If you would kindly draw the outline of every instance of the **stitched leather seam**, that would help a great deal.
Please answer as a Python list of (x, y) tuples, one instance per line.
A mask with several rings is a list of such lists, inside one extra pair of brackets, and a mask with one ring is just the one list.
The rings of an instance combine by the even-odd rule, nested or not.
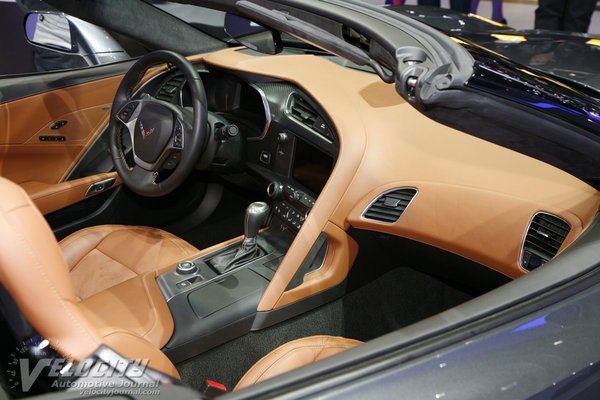
[[(124, 230), (125, 226), (118, 225), (106, 226), (106, 229), (97, 229), (102, 233), (102, 231), (108, 231), (105, 235), (99, 239), (97, 243), (87, 251), (84, 255), (74, 266), (70, 271), (74, 271), (93, 250), (97, 250), (104, 255), (131, 270), (131, 269), (109, 255), (101, 251), (98, 247), (107, 237), (111, 234), (120, 230)], [(64, 240), (70, 239), (75, 240), (75, 235), (83, 231), (84, 230), (74, 233), (76, 234), (71, 235)], [(90, 228), (85, 228), (85, 230), (91, 230), (96, 227), (88, 227)], [(77, 239), (78, 237), (81, 235), (77, 235)], [(63, 246), (67, 248), (67, 245)]]
[[(59, 303), (69, 317), (95, 345), (99, 345), (98, 341), (93, 336), (89, 331), (71, 311), (65, 304), (65, 302), (71, 302), (67, 299), (64, 299), (60, 294), (53, 281), (48, 277), (46, 269), (42, 265), (36, 254), (33, 250), (29, 243), (15, 226), (10, 215), (7, 215), (7, 224), (24, 245), (25, 250), (27, 251), (35, 262), (35, 265), (39, 271), (40, 275), (48, 284), (48, 286), (54, 293), (59, 300)], [(35, 210), (32, 204), (28, 204), (28, 206)], [(76, 302), (72, 304), (76, 306)], [(69, 356), (68, 354), (63, 356)]]
[(39, 195), (39, 193), (33, 193), (29, 195), (32, 200), (39, 200), (61, 194), (64, 192), (83, 188), (84, 187), (93, 184), (95, 180), (91, 180), (73, 185), (67, 185), (63, 188), (58, 190), (54, 190), (49, 193), (43, 195)]
[[(98, 227), (91, 227), (85, 228), (73, 233), (65, 238), (58, 243), (63, 253), (63, 257), (67, 248), (72, 245), (73, 242), (77, 242), (87, 231), (94, 229), (101, 233), (107, 232), (105, 236), (99, 239), (98, 243), (96, 244), (90, 249), (78, 260), (74, 263), (72, 268), (70, 268), (70, 271), (74, 270), (77, 265), (82, 261), (85, 256), (97, 246), (100, 241), (104, 239), (107, 235), (111, 233), (111, 229), (107, 225), (106, 229), (98, 229)], [(70, 267), (70, 265), (67, 266)]]
[[(313, 357), (313, 363), (318, 359), (318, 355), (321, 354), (325, 347), (329, 349), (334, 349), (341, 348), (342, 350), (346, 350), (355, 346), (349, 346), (339, 344), (339, 345), (328, 346), (327, 344), (321, 344), (319, 345), (306, 345), (292, 348), (283, 353), (272, 362), (270, 366), (261, 373), (253, 382), (259, 382), (263, 376), (273, 369), (278, 362), (283, 358), (289, 354), (297, 350), (304, 349), (314, 349), (321, 348), (318, 354)], [(246, 374), (250, 374), (254, 367), (253, 367)], [(303, 365), (302, 366), (310, 364), (311, 362)]]
[(117, 260), (113, 257), (111, 255), (107, 254), (98, 248), (98, 246), (97, 246), (93, 249), (96, 250), (107, 257), (121, 265), (135, 274), (136, 276), (139, 275), (138, 273), (128, 266)]
[(10, 213), (17, 210), (22, 208), (26, 208), (30, 206), (28, 204), (24, 204), (24, 205), (17, 206), (7, 210), (5, 210), (6, 213)]
[(147, 284), (147, 283), (144, 278), (144, 276), (141, 277), (145, 292), (146, 296), (151, 306), (151, 310), (153, 311), (154, 317), (155, 317), (152, 325), (143, 335), (144, 339), (150, 332), (152, 332), (154, 329), (158, 324), (159, 316), (156, 305), (150, 293), (150, 289)]

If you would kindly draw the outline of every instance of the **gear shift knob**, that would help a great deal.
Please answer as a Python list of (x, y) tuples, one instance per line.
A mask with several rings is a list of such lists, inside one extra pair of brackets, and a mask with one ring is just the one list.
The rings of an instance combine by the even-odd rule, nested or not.
[(254, 202), (250, 204), (246, 210), (244, 222), (244, 230), (245, 242), (249, 239), (253, 240), (257, 235), (260, 228), (263, 224), (268, 216), (269, 210), (269, 206), (264, 202)]

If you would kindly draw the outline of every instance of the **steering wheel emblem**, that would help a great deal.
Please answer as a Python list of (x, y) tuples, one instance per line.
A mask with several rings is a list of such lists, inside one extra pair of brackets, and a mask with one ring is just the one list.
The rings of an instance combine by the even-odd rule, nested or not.
[(155, 128), (152, 128), (147, 131), (145, 131), (143, 125), (141, 121), (139, 122), (140, 130), (140, 131), (142, 135), (144, 140), (150, 135), (154, 132)]

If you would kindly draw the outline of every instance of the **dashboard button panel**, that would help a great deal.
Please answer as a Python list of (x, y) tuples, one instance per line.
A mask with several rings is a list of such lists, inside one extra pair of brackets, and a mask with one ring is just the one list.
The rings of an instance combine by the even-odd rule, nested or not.
[(309, 210), (303, 211), (297, 209), (286, 202), (281, 201), (273, 202), (273, 213), (282, 221), (288, 226), (296, 230), (300, 229), (305, 220)]

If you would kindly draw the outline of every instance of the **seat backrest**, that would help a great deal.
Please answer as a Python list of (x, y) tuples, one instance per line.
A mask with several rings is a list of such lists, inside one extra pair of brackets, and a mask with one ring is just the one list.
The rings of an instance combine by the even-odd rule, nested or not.
[(94, 352), (102, 343), (101, 337), (86, 320), (78, 307), (68, 270), (54, 235), (42, 215), (22, 188), (18, 185), (0, 176), (0, 280), (26, 318), (39, 334), (48, 339), (52, 346), (68, 359), (79, 361)]

